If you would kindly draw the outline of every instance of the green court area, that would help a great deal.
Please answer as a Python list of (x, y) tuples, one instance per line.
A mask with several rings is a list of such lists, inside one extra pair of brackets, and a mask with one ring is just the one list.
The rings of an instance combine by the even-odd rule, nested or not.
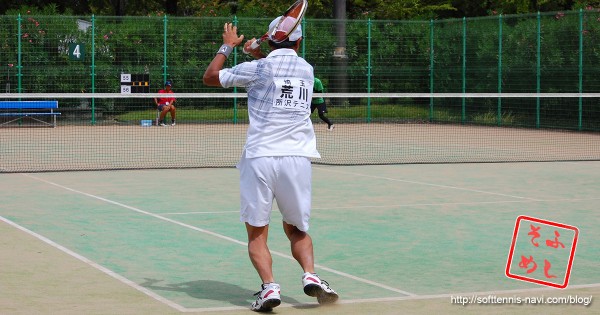
[[(281, 229), (281, 215), (274, 209), (268, 243), (273, 254), (275, 278), (282, 285), (282, 305), (272, 312), (278, 314), (577, 314), (599, 314), (600, 270), (598, 263), (600, 244), (598, 205), (600, 198), (600, 161), (578, 162), (435, 164), (351, 166), (313, 165), (313, 211), (310, 231), (314, 241), (317, 271), (341, 296), (335, 306), (319, 307), (314, 299), (304, 295), (301, 285), (302, 272), (291, 256), (288, 243)], [(247, 256), (245, 229), (239, 219), (239, 174), (235, 168), (186, 169), (81, 172), (13, 173), (0, 175), (0, 250), (2, 254), (0, 280), (0, 314), (251, 314), (249, 307), (261, 283)], [(567, 289), (562, 290), (506, 277), (505, 272), (516, 220), (523, 215), (577, 227), (579, 234)], [(561, 229), (563, 247), (551, 251), (528, 247), (529, 226), (524, 225), (520, 231), (512, 272), (544, 279), (543, 262), (538, 260), (538, 271), (529, 274), (517, 265), (522, 256), (548, 257), (555, 267), (546, 271), (559, 277), (548, 281), (561, 282), (566, 270), (573, 238)], [(545, 226), (538, 241), (555, 240), (551, 226)]]

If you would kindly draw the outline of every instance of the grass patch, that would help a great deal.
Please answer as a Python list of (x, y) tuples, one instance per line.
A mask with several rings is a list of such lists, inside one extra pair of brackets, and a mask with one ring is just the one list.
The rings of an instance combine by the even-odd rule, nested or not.
[[(368, 116), (369, 112), (372, 119), (378, 119), (429, 121), (430, 117), (430, 110), (428, 106), (401, 105), (392, 104), (388, 105), (375, 104), (370, 106), (370, 110), (366, 105), (350, 106), (328, 106), (328, 116), (333, 119), (348, 120), (364, 119)], [(177, 120), (180, 122), (212, 122), (234, 121), (234, 110), (231, 108), (219, 108), (193, 109), (179, 108), (177, 111)], [(154, 119), (156, 116), (156, 111), (152, 110), (144, 110), (142, 111), (133, 111), (121, 114), (114, 117), (119, 121), (134, 121), (144, 119)], [(433, 120), (438, 121), (456, 122), (460, 121), (460, 114), (457, 114), (447, 109), (435, 109), (433, 112)], [(495, 119), (489, 114), (475, 116), (472, 121), (482, 123), (495, 123)], [(237, 108), (237, 120), (249, 120), (246, 106)], [(508, 122), (512, 122), (514, 117), (510, 114), (503, 118)], [(317, 116), (315, 111), (312, 116)]]
[[(234, 120), (234, 109), (218, 109), (214, 108), (208, 109), (189, 109), (181, 108), (177, 110), (176, 115), (178, 122), (187, 121), (189, 122), (198, 121), (208, 122), (213, 121)], [(131, 121), (145, 119), (154, 119), (156, 116), (156, 110), (146, 110), (142, 111), (133, 111), (118, 115), (116, 119), (120, 121)], [(237, 110), (237, 119), (247, 120), (248, 116), (246, 108), (241, 108)], [(168, 119), (170, 119), (170, 114), (167, 114)]]
[[(487, 113), (472, 115), (472, 122), (478, 124), (490, 125), (494, 125), (498, 124), (498, 117), (497, 113), (493, 112), (487, 112)], [(515, 116), (512, 112), (501, 113), (500, 121), (502, 125), (514, 125), (517, 120)]]

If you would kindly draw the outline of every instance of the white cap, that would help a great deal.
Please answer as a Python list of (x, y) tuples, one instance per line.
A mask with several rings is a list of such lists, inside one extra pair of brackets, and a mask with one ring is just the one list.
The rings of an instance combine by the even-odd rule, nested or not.
[[(298, 25), (296, 29), (290, 34), (289, 33), (288, 40), (291, 41), (296, 41), (302, 37), (302, 30), (301, 25)], [(296, 19), (292, 17), (286, 17), (286, 18), (283, 22), (282, 20), (282, 25), (291, 24), (292, 24), (296, 23)], [(281, 18), (283, 16), (279, 16), (272, 21), (269, 26), (269, 30), (273, 30), (272, 29), (277, 23)], [(269, 38), (270, 38), (271, 34), (270, 33)]]

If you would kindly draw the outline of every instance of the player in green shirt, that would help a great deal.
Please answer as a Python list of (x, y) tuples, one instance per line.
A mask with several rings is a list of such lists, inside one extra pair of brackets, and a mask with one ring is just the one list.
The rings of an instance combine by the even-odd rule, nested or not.
[(325, 100), (321, 97), (315, 95), (319, 93), (324, 93), (324, 87), (322, 83), (319, 79), (315, 77), (314, 80), (313, 94), (313, 98), (311, 104), (311, 113), (313, 113), (315, 109), (318, 109), (319, 118), (323, 121), (328, 124), (327, 130), (331, 131), (335, 128), (334, 124), (324, 115), (328, 112), (327, 109)]

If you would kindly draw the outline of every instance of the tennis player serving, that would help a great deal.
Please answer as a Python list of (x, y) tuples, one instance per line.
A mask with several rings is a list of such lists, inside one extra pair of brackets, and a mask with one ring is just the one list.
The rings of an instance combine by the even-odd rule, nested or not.
[[(228, 88), (236, 86), (246, 88), (248, 95), (249, 124), (245, 146), (237, 167), (240, 171), (241, 221), (245, 223), (248, 239), (248, 250), (250, 259), (262, 282), (256, 301), (250, 306), (253, 311), (270, 311), (281, 303), (280, 285), (275, 282), (272, 266), (272, 257), (267, 244), (267, 239), (273, 200), (276, 200), (283, 218), (283, 229), (290, 242), (292, 255), (298, 261), (303, 272), (302, 278), (303, 290), (307, 295), (315, 297), (321, 305), (336, 302), (339, 295), (316, 274), (314, 268), (313, 242), (308, 232), (311, 209), (312, 171), (310, 158), (320, 158), (316, 145), (316, 138), (310, 118), (310, 106), (314, 78), (312, 66), (296, 54), (303, 36), (300, 26), (290, 32), (287, 39), (279, 43), (267, 40), (272, 50), (266, 57), (258, 48), (249, 48), (254, 39), (246, 42), (245, 47), (257, 60), (241, 63), (232, 68), (222, 68), (233, 47), (240, 45), (245, 36), (237, 34), (237, 28), (227, 22), (223, 32), (223, 44), (204, 73), (203, 81), (206, 85)], [(270, 24), (269, 31), (281, 19), (277, 18)]]

